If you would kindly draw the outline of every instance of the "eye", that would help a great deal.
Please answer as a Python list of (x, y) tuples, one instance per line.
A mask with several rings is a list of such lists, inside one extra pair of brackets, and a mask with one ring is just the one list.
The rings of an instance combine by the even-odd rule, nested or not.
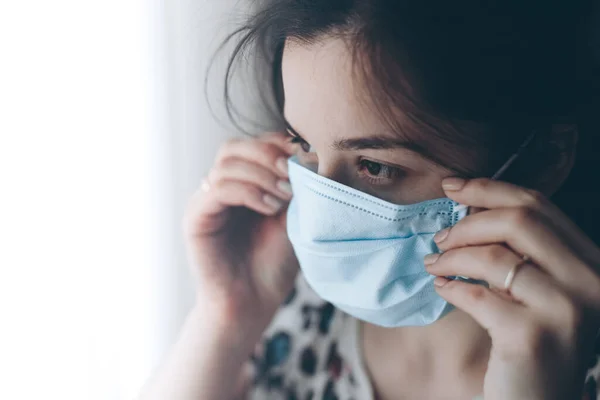
[(364, 176), (373, 184), (381, 184), (388, 183), (400, 177), (405, 173), (400, 168), (394, 167), (370, 160), (366, 159), (361, 159), (359, 162), (359, 173)]
[(290, 140), (290, 142), (300, 144), (301, 149), (305, 152), (308, 153), (312, 152), (312, 146), (302, 138), (299, 136), (293, 136)]

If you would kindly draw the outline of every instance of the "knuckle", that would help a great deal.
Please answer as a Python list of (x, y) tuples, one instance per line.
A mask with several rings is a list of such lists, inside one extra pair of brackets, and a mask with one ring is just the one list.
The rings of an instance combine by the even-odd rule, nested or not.
[(494, 265), (500, 263), (506, 259), (509, 252), (505, 246), (499, 245), (490, 245), (485, 248), (484, 253), (484, 257), (486, 261), (486, 264)]
[(466, 296), (468, 301), (473, 302), (480, 302), (484, 301), (487, 297), (488, 293), (487, 289), (484, 287), (479, 285), (475, 285), (467, 284), (466, 289)]
[(221, 180), (223, 176), (222, 169), (218, 168), (214, 168), (209, 171), (209, 172), (207, 176), (207, 180), (214, 186), (217, 182)]
[(243, 188), (244, 196), (250, 199), (257, 201), (262, 201), (263, 192), (260, 188), (255, 185), (245, 183), (247, 184), (242, 184)]
[(215, 164), (218, 164), (222, 159), (226, 158), (229, 153), (230, 153), (231, 149), (233, 146), (233, 139), (230, 139), (220, 146), (216, 154), (215, 160)]
[(546, 201), (546, 196), (538, 190), (529, 189), (525, 189), (522, 193), (522, 200), (525, 205), (531, 207), (537, 207), (542, 204)]
[(529, 207), (519, 207), (512, 212), (511, 219), (514, 225), (518, 226), (525, 225), (529, 225), (537, 219), (537, 212)]
[(242, 202), (246, 207), (251, 208), (260, 205), (264, 205), (263, 199), (264, 193), (262, 190), (256, 187), (249, 187), (244, 193), (242, 198)]
[(260, 200), (262, 196), (262, 192), (259, 188), (252, 184), (247, 183), (230, 181), (224, 180), (216, 181), (211, 189), (216, 193), (220, 192), (220, 196), (227, 196), (231, 200), (244, 203), (247, 201), (253, 201)]
[(219, 178), (211, 183), (211, 187), (210, 192), (215, 193), (220, 192), (226, 189), (227, 187), (227, 183)]
[(277, 179), (274, 174), (267, 173), (262, 171), (257, 171), (256, 173), (252, 173), (252, 177), (248, 177), (254, 184), (268, 191), (277, 190)]
[(257, 146), (257, 150), (260, 155), (268, 158), (269, 162), (274, 163), (278, 158), (282, 156), (282, 152), (274, 144), (265, 142), (259, 142), (257, 141), (255, 145)]
[(256, 164), (237, 159), (225, 159), (215, 173), (220, 177), (223, 178), (237, 179), (251, 184), (265, 186), (275, 186), (277, 179), (276, 175), (265, 168)]
[(240, 173), (238, 171), (248, 169), (244, 167), (247, 163), (237, 158), (231, 157), (223, 157), (214, 167), (211, 171), (216, 177), (220, 177), (229, 176), (233, 174)]
[(223, 168), (231, 168), (237, 164), (238, 163), (237, 159), (236, 159), (232, 157), (223, 157), (220, 161), (219, 160), (218, 167)]

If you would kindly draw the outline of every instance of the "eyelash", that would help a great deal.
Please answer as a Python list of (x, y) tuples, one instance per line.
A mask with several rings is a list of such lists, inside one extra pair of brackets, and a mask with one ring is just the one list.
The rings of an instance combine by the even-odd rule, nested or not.
[[(370, 184), (377, 185), (385, 184), (381, 181), (388, 180), (392, 180), (400, 177), (405, 173), (402, 169), (366, 159), (360, 159), (358, 163), (359, 170), (359, 174), (363, 175)], [(296, 143), (300, 144), (302, 150), (306, 153), (310, 153), (311, 145), (299, 136), (294, 135), (290, 140), (291, 143)], [(385, 171), (385, 177), (378, 177), (373, 175), (372, 173), (368, 171), (369, 166), (378, 166), (381, 172)]]
[[(380, 184), (378, 185), (389, 183), (395, 179), (401, 178), (404, 173), (402, 169), (384, 164), (374, 161), (366, 159), (361, 159), (358, 163), (359, 170), (359, 174), (364, 175), (367, 180), (370, 183), (375, 185)], [(369, 166), (376, 166), (380, 169), (379, 173), (383, 173), (383, 176), (375, 175), (369, 171)]]

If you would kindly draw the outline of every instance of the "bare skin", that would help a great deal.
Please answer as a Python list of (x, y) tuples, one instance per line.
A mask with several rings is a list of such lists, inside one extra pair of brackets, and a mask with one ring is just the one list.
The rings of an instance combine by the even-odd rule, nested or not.
[[(298, 155), (306, 165), (315, 164), (320, 174), (399, 204), (408, 204), (444, 196), (440, 183), (452, 173), (417, 154), (402, 148), (348, 151), (334, 150), (332, 144), (337, 140), (361, 138), (374, 133), (385, 135), (385, 127), (353, 96), (356, 91), (352, 84), (349, 57), (343, 42), (331, 40), (308, 47), (291, 43), (284, 54), (283, 74), (286, 96), (286, 116), (292, 127), (311, 147), (311, 153)], [(491, 341), (485, 330), (463, 312), (455, 311), (444, 319), (426, 327), (388, 329), (366, 323), (362, 324), (362, 344), (363, 356), (375, 390), (380, 399), (468, 399), (482, 392), (484, 375)], [(400, 167), (402, 171), (390, 179), (371, 176), (366, 169), (357, 171), (356, 162), (362, 158)]]
[[(198, 301), (163, 367), (147, 385), (140, 399), (236, 399), (245, 389), (231, 385), (231, 376), (243, 376), (242, 364), (292, 285), (299, 267), (285, 232), (285, 210), (291, 197), (284, 160), (296, 153), (303, 164), (334, 180), (392, 202), (406, 204), (444, 196), (485, 211), (467, 217), (449, 231), (441, 231), (436, 238), (444, 254), (423, 261), (429, 273), (439, 276), (462, 275), (485, 280), (500, 288), (508, 271), (525, 253), (533, 257), (519, 272), (510, 297), (480, 286), (438, 279), (438, 293), (459, 308), (431, 326), (389, 329), (362, 323), (361, 349), (378, 399), (466, 399), (484, 393), (486, 399), (578, 399), (584, 355), (595, 327), (588, 317), (600, 315), (600, 281), (596, 268), (600, 265), (600, 250), (540, 193), (504, 183), (484, 180), (461, 181), (451, 177), (453, 173), (410, 150), (396, 146), (377, 148), (358, 146), (373, 135), (380, 141), (397, 139), (357, 97), (347, 48), (341, 40), (327, 39), (312, 45), (289, 43), (284, 51), (283, 66), (286, 117), (292, 126), (288, 134), (299, 138), (300, 144), (291, 145), (285, 134), (270, 134), (261, 138), (230, 142), (221, 149), (206, 183), (191, 200), (183, 223), (191, 266), (198, 281)], [(557, 169), (548, 169), (553, 185), (542, 188), (547, 196), (559, 187), (569, 172), (574, 152), (566, 152), (568, 157)]]
[[(388, 329), (366, 323), (362, 324), (362, 351), (376, 394), (380, 400), (403, 399), (467, 399), (486, 392), (485, 398), (547, 398), (548, 393), (539, 387), (532, 390), (524, 385), (515, 372), (524, 364), (536, 371), (527, 370), (520, 376), (535, 376), (542, 369), (538, 358), (532, 357), (525, 361), (516, 356), (512, 363), (502, 363), (507, 351), (501, 347), (521, 342), (518, 331), (531, 329), (536, 332), (546, 334), (548, 330), (539, 326), (544, 317), (535, 316), (521, 320), (518, 307), (510, 317), (497, 315), (492, 317), (495, 302), (506, 312), (515, 300), (500, 292), (458, 282), (451, 282), (439, 293), (453, 295), (464, 305), (436, 323), (423, 327)], [(290, 134), (300, 136), (308, 153), (301, 153), (300, 160), (324, 176), (398, 204), (407, 204), (440, 197), (453, 197), (457, 193), (444, 184), (452, 176), (451, 172), (405, 148), (345, 148), (339, 144), (376, 135), (380, 138), (394, 140), (394, 134), (386, 133), (385, 128), (360, 98), (351, 69), (351, 60), (344, 41), (332, 39), (311, 45), (288, 43), (283, 60), (283, 78), (286, 97), (285, 112), (291, 127)], [(447, 275), (464, 275), (486, 279), (496, 266), (495, 279), (505, 276), (512, 265), (519, 262), (519, 254), (531, 254), (508, 248), (502, 241), (489, 238), (489, 242), (480, 240), (477, 247), (461, 249), (448, 248), (451, 254), (461, 254), (460, 264), (444, 254), (430, 271), (437, 276), (445, 263)], [(548, 207), (558, 221), (566, 218), (543, 198), (543, 194), (501, 183), (482, 184), (466, 196), (455, 199), (481, 211), (480, 204), (493, 203), (495, 207), (512, 207), (502, 213), (524, 213)], [(547, 172), (556, 178), (542, 188), (548, 196), (559, 187), (570, 171), (574, 154), (567, 152), (558, 166), (549, 165)], [(489, 210), (466, 218), (459, 226), (487, 219), (489, 228), (500, 224), (493, 214), (501, 210)], [(563, 387), (575, 388), (575, 379), (565, 379), (563, 374), (560, 379), (546, 381), (546, 375), (539, 379), (550, 387), (560, 381)], [(495, 330), (490, 328), (490, 322), (483, 323), (473, 309), (480, 306), (479, 313), (487, 318), (499, 318)], [(587, 266), (594, 266), (598, 259), (598, 248), (581, 238), (591, 247), (585, 250), (594, 254)], [(562, 282), (557, 284), (556, 293), (538, 295), (562, 298)], [(494, 195), (495, 190), (503, 194), (504, 202), (483, 199)], [(573, 297), (564, 302), (577, 304), (577, 315), (585, 308)], [(561, 358), (558, 351), (556, 364), (565, 367), (572, 361)], [(570, 136), (556, 135), (566, 143), (575, 143)], [(540, 314), (554, 314), (548, 303)], [(513, 228), (520, 232), (520, 219), (516, 216)], [(564, 347), (574, 350), (575, 344), (567, 341)], [(479, 264), (485, 272), (467, 267)], [(566, 234), (581, 237), (581, 232), (570, 231)], [(566, 328), (572, 323), (567, 317), (563, 322)], [(541, 263), (535, 266), (540, 272), (545, 266)], [(506, 326), (514, 326), (513, 332), (508, 332)], [(527, 346), (536, 346), (536, 338)]]

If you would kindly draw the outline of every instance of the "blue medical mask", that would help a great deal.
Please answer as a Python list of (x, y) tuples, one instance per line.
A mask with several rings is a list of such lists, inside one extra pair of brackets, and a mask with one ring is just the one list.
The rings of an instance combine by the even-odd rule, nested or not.
[[(287, 212), (287, 231), (306, 280), (317, 294), (343, 311), (361, 320), (384, 327), (423, 326), (433, 323), (454, 308), (435, 292), (433, 281), (435, 277), (426, 272), (423, 261), (425, 255), (439, 251), (433, 239), (436, 232), (452, 226), (467, 215), (468, 208), (447, 198), (435, 199), (409, 205), (397, 205), (380, 199), (319, 175), (299, 164), (295, 156), (288, 161), (290, 180), (294, 195)], [(516, 158), (517, 152), (494, 177), (498, 177)], [(526, 147), (533, 135), (521, 147)]]

